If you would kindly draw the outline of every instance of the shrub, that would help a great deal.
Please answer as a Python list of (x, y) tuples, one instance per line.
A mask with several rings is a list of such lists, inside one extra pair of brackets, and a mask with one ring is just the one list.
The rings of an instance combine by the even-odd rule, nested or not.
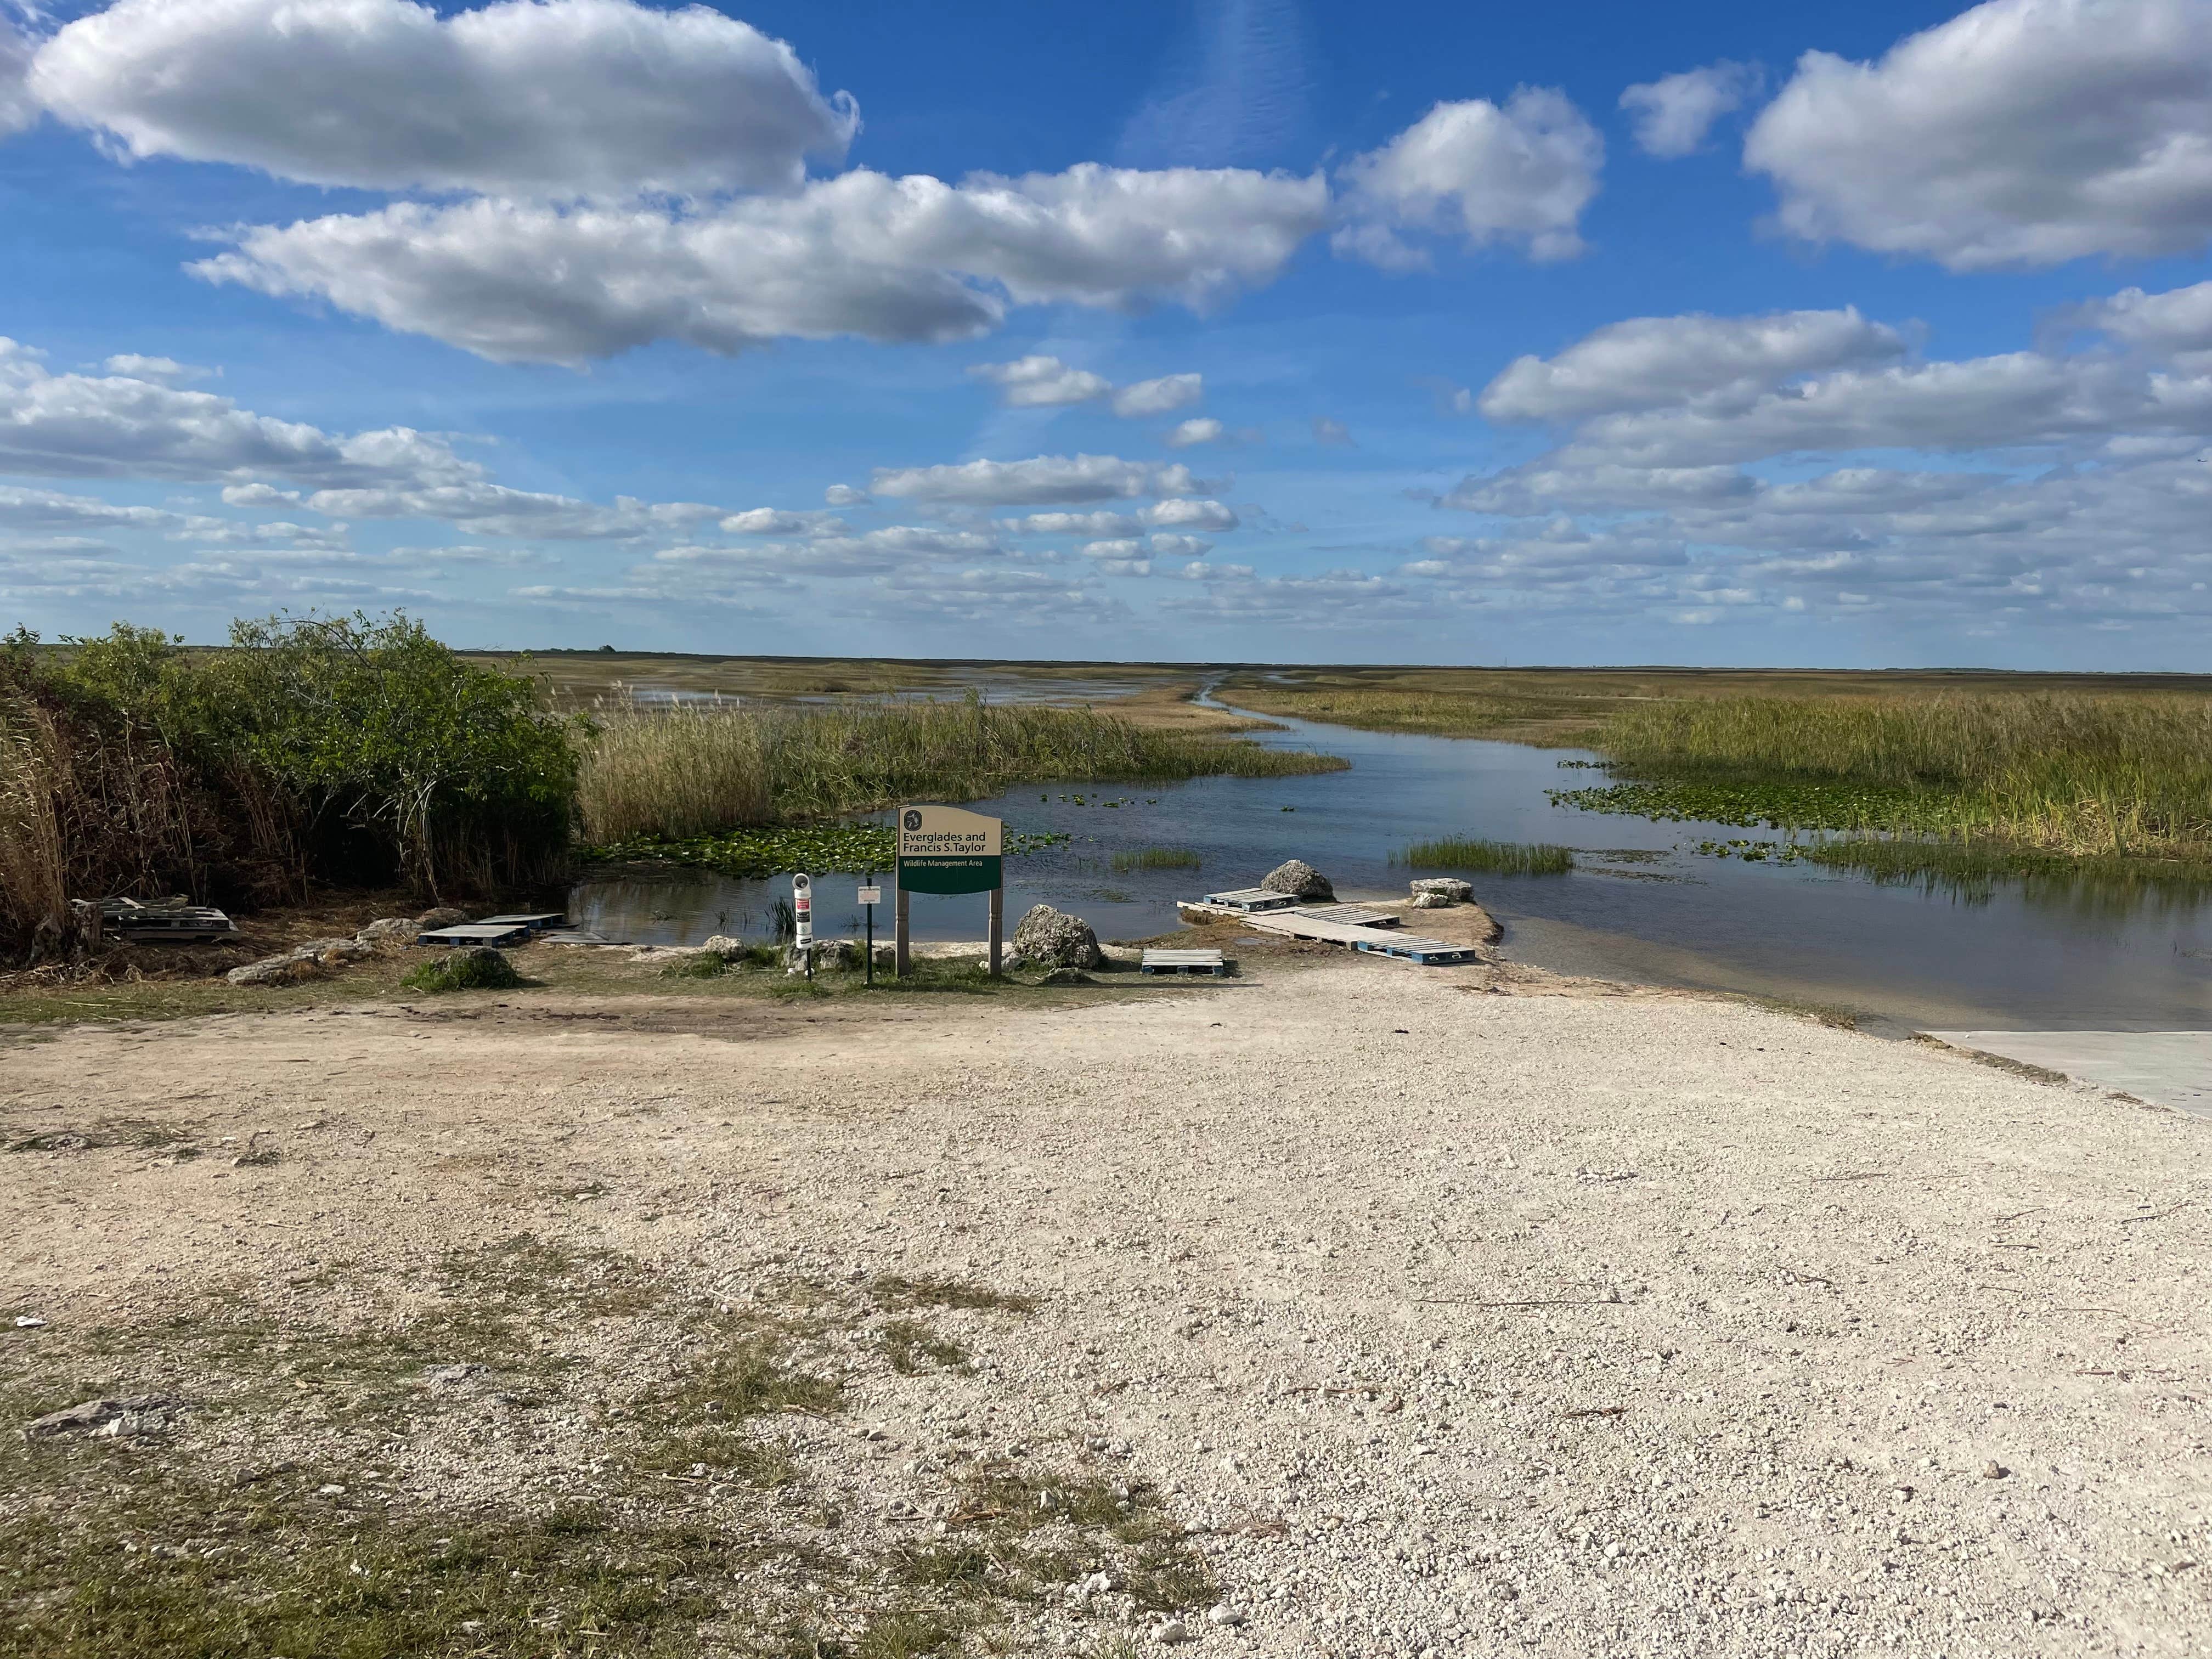
[(512, 989), (526, 983), (501, 951), (489, 946), (455, 951), (422, 963), (404, 977), (401, 983), (409, 989), (429, 993), (481, 989)]
[(199, 900), (250, 902), (303, 890), (311, 878), (365, 886), (401, 879), (434, 898), (450, 884), (479, 890), (526, 884), (550, 874), (571, 839), (577, 760), (568, 723), (541, 714), (532, 682), (465, 662), (404, 615), (377, 620), (361, 615), (236, 623), (228, 650), (190, 651), (161, 632), (118, 623), (108, 635), (44, 651), (22, 630), (0, 647), (0, 951), (67, 927), (67, 900), (185, 892)]

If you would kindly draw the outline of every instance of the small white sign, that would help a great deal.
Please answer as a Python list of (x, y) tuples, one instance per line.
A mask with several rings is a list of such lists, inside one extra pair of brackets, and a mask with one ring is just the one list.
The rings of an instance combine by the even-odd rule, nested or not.
[(811, 945), (813, 937), (811, 907), (811, 880), (807, 875), (801, 873), (793, 877), (793, 904), (795, 925), (795, 943), (801, 947)]
[(865, 905), (873, 905), (882, 902), (882, 889), (878, 886), (863, 886), (858, 889), (857, 902)]

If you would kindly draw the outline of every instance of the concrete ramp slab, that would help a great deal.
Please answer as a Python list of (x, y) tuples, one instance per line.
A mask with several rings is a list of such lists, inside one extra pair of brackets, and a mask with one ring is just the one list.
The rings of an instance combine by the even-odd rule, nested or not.
[(2124, 1091), (2138, 1098), (2212, 1119), (2212, 1031), (2136, 1032), (2099, 1030), (2033, 1031), (1984, 1030), (1981, 1031), (1931, 1031), (1925, 1034), (1952, 1046), (2057, 1072), (2080, 1081)]

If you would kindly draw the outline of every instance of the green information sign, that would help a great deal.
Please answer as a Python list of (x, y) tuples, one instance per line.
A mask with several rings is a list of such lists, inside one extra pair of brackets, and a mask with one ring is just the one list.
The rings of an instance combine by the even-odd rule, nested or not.
[(908, 806), (901, 809), (898, 818), (897, 881), (900, 891), (944, 895), (995, 891), (1003, 885), (1002, 821), (947, 806)]

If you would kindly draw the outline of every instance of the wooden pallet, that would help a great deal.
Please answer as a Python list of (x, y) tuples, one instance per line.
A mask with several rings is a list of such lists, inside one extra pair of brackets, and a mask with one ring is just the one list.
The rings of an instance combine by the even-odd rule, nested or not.
[(416, 940), (418, 945), (448, 947), (502, 947), (528, 939), (532, 932), (526, 926), (479, 923), (460, 925), (421, 933)]
[(1142, 954), (1141, 971), (1146, 974), (1182, 974), (1224, 976), (1231, 970), (1222, 951), (1217, 949), (1176, 949), (1146, 948)]
[(1402, 925), (1402, 917), (1398, 915), (1348, 903), (1299, 906), (1297, 913), (1307, 916), (1360, 927), (1395, 927)]
[(1362, 951), (1389, 956), (1427, 965), (1447, 965), (1482, 960), (1478, 947), (1401, 934), (1397, 932), (1334, 921), (1303, 910), (1243, 918), (1246, 925), (1258, 930), (1285, 936), (1345, 945)]
[(503, 914), (483, 919), (477, 926), (493, 927), (526, 927), (532, 933), (540, 933), (550, 929), (558, 929), (566, 927), (566, 917), (562, 912)]
[(1416, 937), (1383, 933), (1353, 942), (1353, 949), (1362, 952), (1384, 955), (1426, 965), (1452, 965), (1481, 961), (1480, 953), (1475, 947)]
[(1272, 912), (1296, 908), (1301, 902), (1296, 896), (1262, 888), (1249, 888), (1206, 895), (1203, 902), (1206, 905), (1240, 913)]

